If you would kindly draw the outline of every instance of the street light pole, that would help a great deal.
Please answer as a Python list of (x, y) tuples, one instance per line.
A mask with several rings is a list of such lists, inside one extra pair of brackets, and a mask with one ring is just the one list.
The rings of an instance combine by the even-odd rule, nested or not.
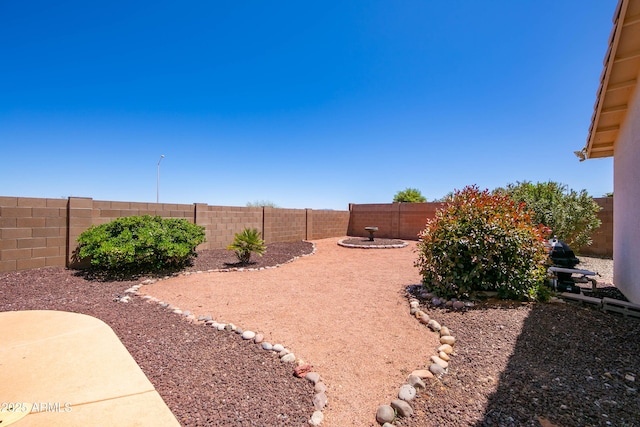
[(157, 180), (156, 203), (159, 203), (159, 194), (160, 174), (160, 163), (165, 156), (166, 155), (161, 155), (159, 160), (157, 164)]

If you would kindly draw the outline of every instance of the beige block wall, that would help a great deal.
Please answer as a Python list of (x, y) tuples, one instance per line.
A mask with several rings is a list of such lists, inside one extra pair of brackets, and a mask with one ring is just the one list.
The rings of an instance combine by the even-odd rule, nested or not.
[(380, 229), (374, 235), (383, 238), (396, 238), (408, 240), (417, 240), (419, 232), (425, 228), (426, 221), (434, 216), (437, 208), (441, 206), (441, 203), (393, 203), (389, 204), (351, 204), (350, 209), (349, 235), (365, 237), (369, 235), (363, 228), (370, 226), (375, 226)]
[(349, 211), (335, 211), (315, 210), (307, 209), (307, 226), (308, 234), (307, 239), (310, 240), (320, 239), (334, 237), (346, 236), (348, 232), (349, 220)]
[(287, 209), (264, 207), (264, 215), (263, 238), (267, 243), (296, 241), (307, 239), (307, 233), (306, 229), (307, 219), (306, 210), (294, 209)]
[[(434, 217), (437, 209), (443, 205), (442, 203), (402, 203), (380, 204), (351, 204), (348, 231), (348, 235), (353, 236), (367, 237), (368, 233), (363, 228), (370, 226), (376, 226), (380, 229), (374, 235), (383, 238), (396, 238), (408, 240), (417, 240), (419, 232), (424, 229), (427, 220)], [(603, 225), (592, 234), (593, 245), (578, 249), (581, 255), (586, 255), (604, 257), (613, 257), (613, 198), (596, 198), (595, 200), (603, 209), (597, 214)]]
[(79, 235), (93, 225), (100, 225), (121, 217), (140, 215), (158, 215), (164, 217), (183, 218), (205, 227), (206, 242), (197, 249), (224, 249), (233, 241), (234, 235), (246, 228), (257, 228), (267, 243), (292, 241), (342, 236), (346, 234), (349, 211), (314, 211), (310, 209), (294, 209), (210, 206), (206, 204), (164, 204), (112, 201), (96, 201), (90, 198), (72, 197), (65, 199), (26, 198), (14, 197), (0, 197), (0, 272), (12, 271), (49, 266), (82, 266), (73, 260)]
[(12, 271), (51, 266), (64, 266), (66, 258), (67, 199), (54, 199), (11, 197), (0, 197), (0, 272)]
[(210, 206), (203, 204), (196, 204), (196, 223), (205, 227), (207, 242), (200, 246), (199, 249), (223, 249), (233, 242), (235, 233), (239, 233), (245, 228), (255, 228), (262, 232), (263, 222), (263, 209), (260, 207), (236, 207)]
[(580, 255), (584, 255), (600, 257), (613, 258), (613, 232), (614, 210), (614, 201), (612, 197), (607, 198), (597, 198), (593, 199), (603, 208), (597, 215), (601, 221), (601, 225), (592, 235), (592, 245), (580, 248), (578, 251)]

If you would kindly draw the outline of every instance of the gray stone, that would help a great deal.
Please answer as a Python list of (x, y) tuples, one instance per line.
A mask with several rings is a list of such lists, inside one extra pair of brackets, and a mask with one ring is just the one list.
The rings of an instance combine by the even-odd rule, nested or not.
[(431, 300), (432, 305), (437, 306), (439, 306), (441, 304), (441, 300), (439, 298), (435, 297)]
[(424, 389), (426, 388), (426, 384), (424, 382), (421, 377), (414, 375), (409, 375), (407, 383), (412, 386), (416, 389)]
[(401, 386), (398, 395), (399, 398), (406, 401), (410, 401), (414, 399), (417, 393), (416, 389), (412, 386), (408, 384), (406, 384)]
[(391, 401), (391, 405), (396, 411), (399, 416), (404, 417), (408, 417), (412, 416), (414, 411), (413, 410), (411, 406), (406, 401), (398, 399), (394, 399), (396, 400)]
[(427, 326), (433, 331), (436, 332), (440, 331), (441, 327), (441, 326), (436, 320), (432, 319), (428, 322)]
[(318, 410), (322, 410), (327, 404), (328, 399), (327, 398), (326, 394), (324, 392), (320, 392), (320, 393), (315, 394), (312, 401), (315, 409)]
[(277, 354), (281, 357), (282, 357), (290, 353), (291, 352), (287, 349), (284, 349)]
[(312, 415), (308, 423), (312, 426), (319, 426), (322, 424), (323, 418), (323, 413), (320, 411), (315, 411)]
[(246, 340), (249, 340), (255, 338), (256, 335), (255, 332), (249, 330), (242, 332), (242, 338)]
[(381, 426), (384, 427), (394, 427), (394, 425), (392, 423), (386, 422)]
[(272, 350), (273, 348), (272, 344), (268, 342), (262, 342), (261, 345), (264, 350)]
[(220, 324), (218, 324), (217, 327), (218, 330), (221, 331), (226, 329), (226, 324), (222, 323)]
[(229, 323), (224, 326), (224, 328), (226, 331), (230, 331), (235, 330), (235, 326), (233, 324)]
[(324, 383), (320, 381), (321, 382), (317, 382), (314, 386), (314, 392), (319, 393), (323, 392), (322, 393), (326, 392), (326, 387)]
[(429, 370), (436, 376), (440, 376), (444, 374), (445, 374), (446, 370), (441, 366), (435, 363), (434, 363), (430, 365)]
[(273, 351), (279, 352), (283, 350), (284, 350), (284, 346), (281, 344), (277, 344), (273, 345)]
[(296, 361), (294, 360), (296, 359), (294, 354), (293, 353), (289, 353), (281, 357), (281, 362), (288, 363)]
[(378, 407), (376, 414), (376, 420), (381, 424), (388, 423), (392, 423), (395, 417), (395, 412), (393, 408), (389, 405), (382, 405)]
[(192, 313), (188, 310), (186, 310), (181, 313), (185, 316), (188, 316)]
[(320, 374), (316, 372), (310, 372), (305, 375), (305, 379), (306, 379), (315, 385), (316, 384), (320, 381)]

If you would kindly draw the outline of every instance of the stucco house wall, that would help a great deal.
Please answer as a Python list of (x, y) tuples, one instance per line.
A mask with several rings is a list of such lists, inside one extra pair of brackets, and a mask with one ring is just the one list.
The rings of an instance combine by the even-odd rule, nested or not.
[(609, 47), (606, 51), (586, 146), (576, 154), (581, 160), (614, 156), (614, 229), (613, 233), (614, 283), (632, 303), (640, 304), (640, 90), (637, 89), (640, 72), (640, 0), (619, 0), (613, 15), (613, 25), (609, 40)]
[(630, 301), (640, 305), (640, 91), (636, 89), (627, 115), (615, 144), (614, 167), (614, 274), (614, 282)]

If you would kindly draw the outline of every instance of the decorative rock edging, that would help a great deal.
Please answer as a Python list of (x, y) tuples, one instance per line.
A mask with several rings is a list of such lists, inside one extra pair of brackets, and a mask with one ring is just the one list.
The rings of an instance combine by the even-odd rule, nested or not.
[[(418, 390), (426, 388), (425, 379), (439, 379), (447, 373), (451, 356), (455, 356), (454, 347), (456, 340), (447, 327), (442, 325), (434, 319), (430, 318), (424, 311), (420, 310), (420, 302), (411, 292), (422, 285), (414, 285), (407, 288), (407, 296), (409, 301), (410, 313), (421, 323), (434, 332), (439, 334), (440, 340), (440, 345), (436, 350), (435, 354), (430, 357), (429, 366), (425, 368), (415, 370), (407, 377), (407, 382), (399, 388), (398, 398), (391, 401), (389, 405), (380, 405), (376, 412), (376, 421), (384, 427), (391, 427), (398, 417), (409, 417), (413, 415), (413, 409), (409, 402), (415, 399)], [(458, 304), (454, 301), (442, 302), (438, 300), (434, 303), (433, 299), (438, 299), (434, 295), (425, 292), (421, 297), (430, 300), (434, 306), (443, 305), (450, 308), (459, 309), (474, 306), (466, 303)]]
[[(264, 335), (250, 330), (243, 329), (232, 323), (224, 323), (213, 320), (211, 316), (196, 316), (188, 310), (183, 310), (149, 295), (143, 295), (142, 299), (150, 303), (156, 303), (175, 314), (179, 315), (189, 322), (213, 328), (216, 331), (221, 331), (233, 332), (241, 336), (242, 340), (252, 341), (262, 349), (277, 354), (282, 363), (296, 363), (294, 370), (294, 375), (299, 378), (304, 378), (314, 385), (314, 394), (312, 401), (315, 410), (308, 421), (311, 426), (321, 426), (324, 417), (323, 410), (328, 402), (325, 385), (319, 373), (312, 371), (312, 366), (305, 363), (302, 359), (296, 358), (295, 354), (291, 352), (281, 344), (274, 344), (264, 341)], [(256, 268), (220, 269), (203, 271), (179, 273), (175, 275), (157, 279), (147, 279), (137, 285), (132, 286), (124, 291), (125, 296), (117, 295), (113, 301), (127, 303), (131, 301), (132, 296), (140, 296), (139, 290), (142, 286), (149, 285), (173, 277), (209, 272), (254, 271), (280, 267), (301, 257), (295, 257), (287, 262), (268, 267)], [(313, 246), (312, 252), (301, 256), (314, 255), (317, 247), (311, 242)]]
[(342, 239), (337, 242), (338, 245), (349, 248), (373, 249), (384, 249), (401, 248), (405, 247), (409, 244), (405, 242), (401, 244), (381, 245), (361, 245), (344, 243), (346, 239)]

